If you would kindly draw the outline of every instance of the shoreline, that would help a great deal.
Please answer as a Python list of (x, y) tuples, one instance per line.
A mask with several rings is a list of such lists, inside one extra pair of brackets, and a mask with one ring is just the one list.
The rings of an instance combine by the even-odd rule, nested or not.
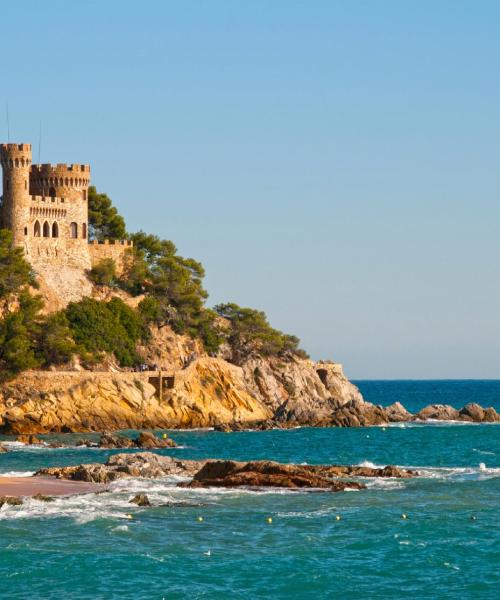
[(0, 477), (0, 496), (19, 497), (32, 497), (38, 494), (50, 496), (65, 496), (89, 493), (94, 493), (105, 490), (105, 486), (95, 483), (80, 481), (63, 480), (52, 477), (29, 476), (23, 477), (10, 476), (4, 477)]

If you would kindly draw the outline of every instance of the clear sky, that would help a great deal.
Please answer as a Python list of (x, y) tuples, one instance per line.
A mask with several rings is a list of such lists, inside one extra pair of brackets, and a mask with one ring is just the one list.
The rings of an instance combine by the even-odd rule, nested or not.
[(199, 259), (206, 268), (210, 304), (228, 300), (265, 310), (274, 326), (299, 336), (314, 358), (330, 358), (343, 363), (352, 378), (500, 378), (500, 4), (496, 1), (325, 0), (31, 1), (17, 2), (1, 2), (0, 11), (0, 139), (6, 140), (5, 103), (9, 103), (11, 140), (32, 142), (36, 150), (42, 120), (41, 162), (91, 162), (94, 185), (111, 196), (126, 219), (130, 231), (141, 229), (175, 241), (181, 254)]

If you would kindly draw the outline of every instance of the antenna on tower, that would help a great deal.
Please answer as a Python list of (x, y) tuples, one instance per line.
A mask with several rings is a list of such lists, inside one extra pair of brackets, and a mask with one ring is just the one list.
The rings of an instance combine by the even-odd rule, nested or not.
[(39, 127), (39, 131), (38, 150), (38, 163), (40, 164), (41, 162), (40, 158), (41, 154), (41, 150), (42, 134), (42, 123), (40, 119)]
[(6, 114), (7, 130), (7, 134), (8, 142), (10, 142), (10, 125), (9, 112), (8, 101), (6, 104)]

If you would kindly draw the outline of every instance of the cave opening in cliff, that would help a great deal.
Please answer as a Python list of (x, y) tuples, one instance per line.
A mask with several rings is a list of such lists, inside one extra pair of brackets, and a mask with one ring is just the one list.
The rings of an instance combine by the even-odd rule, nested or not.
[(317, 372), (317, 374), (325, 387), (327, 386), (327, 375), (328, 373), (326, 369), (318, 369)]

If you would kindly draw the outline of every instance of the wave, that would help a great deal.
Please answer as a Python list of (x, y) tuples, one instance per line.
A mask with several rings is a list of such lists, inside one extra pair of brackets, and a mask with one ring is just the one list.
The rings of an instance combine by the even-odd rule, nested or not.
[(4, 473), (0, 473), (0, 477), (30, 477), (34, 475), (36, 471), (9, 471)]

